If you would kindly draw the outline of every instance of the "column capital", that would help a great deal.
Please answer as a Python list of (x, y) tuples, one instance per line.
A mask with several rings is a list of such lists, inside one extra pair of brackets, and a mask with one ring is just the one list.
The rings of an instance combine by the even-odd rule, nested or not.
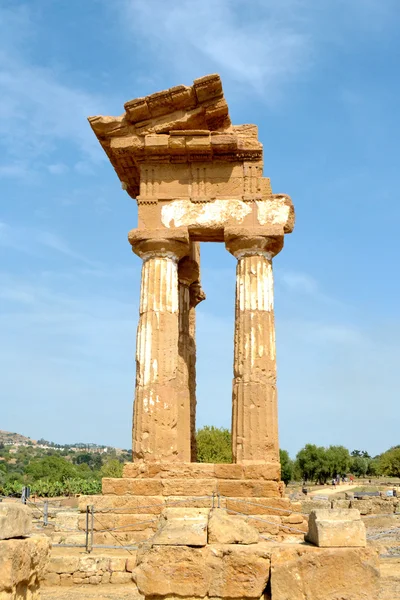
[(228, 251), (238, 259), (244, 256), (249, 256), (260, 255), (265, 256), (270, 259), (281, 251), (283, 247), (284, 239), (283, 233), (280, 228), (270, 227), (226, 227), (224, 233), (225, 244)]
[(200, 273), (199, 264), (188, 256), (184, 256), (180, 261), (178, 267), (178, 278), (180, 282), (189, 285), (194, 282), (199, 280)]
[(160, 257), (164, 256), (172, 258), (176, 263), (184, 256), (188, 254), (189, 250), (189, 236), (187, 228), (175, 228), (173, 229), (160, 229), (150, 230), (134, 229), (129, 232), (128, 239), (132, 247), (132, 251), (144, 260), (151, 257)]

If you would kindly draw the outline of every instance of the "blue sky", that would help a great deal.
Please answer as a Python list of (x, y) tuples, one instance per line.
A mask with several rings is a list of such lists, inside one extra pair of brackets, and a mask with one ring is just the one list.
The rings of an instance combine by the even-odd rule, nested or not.
[[(1, 409), (0, 428), (63, 443), (83, 440), (129, 448), (135, 367), (134, 356), (141, 265), (127, 243), (127, 231), (136, 226), (136, 205), (124, 191), (88, 125), (87, 115), (121, 115), (125, 101), (215, 72), (220, 73), (234, 124), (257, 122), (264, 147), (264, 174), (271, 177), (274, 192), (290, 193), (298, 215), (295, 230), (274, 262), (281, 446), (294, 455), (305, 443), (340, 444), (377, 453), (399, 442), (399, 380), (400, 350), (398, 225), (400, 214), (398, 182), (400, 124), (399, 113), (400, 19), (396, 0), (170, 0), (64, 0), (2, 0), (0, 7), (0, 331)], [(203, 285), (208, 298), (198, 308), (198, 423), (230, 427), (235, 261), (220, 244), (202, 244)]]

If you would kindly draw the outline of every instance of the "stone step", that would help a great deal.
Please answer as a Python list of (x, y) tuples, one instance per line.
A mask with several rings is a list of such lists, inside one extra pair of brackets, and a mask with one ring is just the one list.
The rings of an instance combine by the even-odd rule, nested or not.
[(270, 463), (246, 465), (226, 463), (222, 464), (200, 463), (148, 463), (144, 464), (136, 463), (126, 463), (124, 466), (123, 476), (127, 478), (150, 479), (180, 478), (201, 479), (217, 478), (218, 479), (233, 479), (237, 480), (244, 479), (270, 480), (279, 481), (280, 477), (280, 463)]
[(229, 497), (281, 497), (283, 493), (283, 487), (279, 482), (270, 480), (246, 479), (237, 480), (231, 479), (181, 479), (177, 478), (163, 479), (111, 478), (102, 478), (102, 488), (103, 494), (151, 496), (212, 496), (212, 494), (218, 494)]
[(185, 496), (141, 496), (105, 494), (106, 495), (80, 496), (79, 505), (81, 513), (86, 512), (86, 507), (93, 505), (96, 513), (155, 515), (160, 514), (165, 507), (210, 508), (219, 504), (221, 508), (226, 508), (246, 514), (272, 514), (285, 516), (290, 514), (294, 511), (301, 512), (301, 506), (291, 502), (289, 498), (277, 497), (219, 497), (194, 498)]

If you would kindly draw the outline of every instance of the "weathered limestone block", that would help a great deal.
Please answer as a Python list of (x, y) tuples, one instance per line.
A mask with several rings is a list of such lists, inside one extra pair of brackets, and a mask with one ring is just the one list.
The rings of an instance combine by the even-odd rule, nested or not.
[(130, 573), (126, 572), (112, 572), (110, 580), (110, 583), (115, 584), (124, 584), (131, 583), (132, 581), (132, 577)]
[(157, 515), (161, 514), (165, 504), (165, 499), (161, 496), (134, 496), (128, 495), (120, 496), (112, 494), (107, 495), (85, 496), (80, 496), (78, 505), (80, 512), (85, 513), (87, 505), (93, 505), (96, 513), (107, 513), (111, 512), (114, 514), (122, 513), (139, 514), (153, 514)]
[(38, 590), (40, 581), (43, 578), (50, 550), (50, 543), (48, 538), (35, 536), (29, 538), (4, 540), (0, 542), (0, 598), (16, 598), (33, 597)]
[(320, 547), (366, 547), (366, 532), (364, 523), (361, 519), (359, 511), (352, 509), (333, 509), (331, 510), (320, 510), (312, 511), (309, 516), (308, 525), (308, 532), (305, 538), (306, 541)]
[(360, 513), (362, 515), (366, 515), (371, 513), (372, 511), (372, 501), (367, 499), (363, 500), (356, 499), (351, 501), (351, 508), (353, 509), (357, 509)]
[(208, 547), (211, 555), (209, 562), (212, 568), (212, 574), (209, 592), (209, 597), (226, 598), (260, 598), (265, 590), (270, 577), (270, 558), (271, 554), (270, 547), (260, 543), (249, 546), (227, 545), (212, 545)]
[(109, 567), (111, 571), (120, 571), (124, 572), (125, 571), (126, 563), (126, 557), (111, 557)]
[(333, 499), (331, 502), (331, 508), (334, 509), (348, 509), (352, 506), (349, 505), (351, 504), (350, 500), (346, 499)]
[(66, 573), (72, 573), (78, 570), (80, 560), (78, 556), (70, 556), (51, 555), (47, 570), (48, 573), (55, 573), (59, 574)]
[(0, 540), (10, 539), (25, 536), (30, 534), (32, 529), (32, 511), (26, 506), (20, 503), (3, 502), (5, 503), (0, 503)]
[(275, 536), (282, 532), (281, 527), (282, 521), (282, 517), (274, 515), (251, 515), (246, 518), (248, 523), (253, 527), (261, 534), (265, 534)]
[(148, 551), (141, 554), (137, 559), (137, 565), (133, 572), (133, 577), (140, 592), (145, 596), (163, 596), (172, 595), (194, 597), (202, 597), (206, 596), (210, 587), (211, 570), (207, 562), (208, 548), (193, 548), (185, 546), (155, 546)]
[(283, 516), (282, 519), (282, 523), (285, 524), (292, 524), (294, 525), (298, 524), (302, 524), (304, 519), (302, 514), (295, 513), (288, 516)]
[(43, 584), (49, 586), (53, 586), (60, 585), (60, 575), (56, 573), (50, 572), (46, 572), (46, 573), (43, 579)]
[(370, 548), (319, 548), (308, 546), (294, 545), (287, 547), (281, 547), (272, 551), (271, 564), (271, 591), (273, 600), (376, 600), (379, 596), (379, 556), (377, 550)]
[(244, 479), (244, 470), (243, 465), (237, 464), (215, 464), (214, 469), (215, 477), (219, 479), (224, 479), (231, 480), (229, 479), (238, 480)]
[[(117, 528), (119, 533), (127, 532), (142, 531), (149, 529), (149, 528), (155, 530), (158, 525), (158, 515), (154, 514), (148, 514), (112, 513), (104, 513), (94, 519), (93, 528), (94, 531), (102, 531)], [(80, 515), (79, 522), (79, 527), (83, 532), (86, 528), (86, 515)]]
[(257, 480), (262, 479), (272, 481), (280, 481), (281, 471), (281, 467), (279, 462), (268, 462), (270, 463), (258, 464), (247, 464), (243, 465), (244, 473), (244, 479), (255, 479)]
[(217, 487), (217, 491), (222, 495), (229, 497), (281, 497), (282, 495), (279, 483), (275, 481), (255, 480), (243, 480), (239, 481), (235, 480), (218, 480)]
[(152, 496), (158, 496), (163, 494), (163, 488), (161, 480), (149, 479), (139, 479), (117, 478), (103, 478), (102, 483), (102, 490), (104, 494), (111, 494), (123, 496), (123, 495)]
[(209, 513), (209, 509), (187, 508), (166, 508), (162, 514), (157, 532), (152, 540), (152, 544), (157, 545), (179, 545), (196, 546), (201, 547), (207, 545), (207, 526)]
[(227, 545), (212, 545), (202, 548), (193, 548), (186, 546), (155, 546), (142, 553), (134, 570), (133, 577), (137, 584), (139, 592), (147, 596), (184, 596), (201, 598), (206, 596), (221, 598), (260, 598), (269, 579), (270, 563), (270, 548), (264, 544), (256, 544), (249, 546)]
[(54, 530), (57, 532), (68, 530), (78, 530), (78, 526), (79, 512), (69, 512), (64, 511), (56, 513), (54, 525)]
[[(190, 463), (186, 462), (178, 463), (160, 463), (152, 462), (150, 463), (126, 463), (124, 466), (123, 477), (137, 479), (206, 479), (217, 478), (215, 479), (253, 480), (280, 481), (280, 462), (270, 462), (262, 464), (234, 464)], [(90, 495), (88, 499), (87, 504), (90, 504)], [(86, 497), (82, 497), (84, 502)]]
[(179, 478), (190, 478), (198, 479), (213, 478), (215, 475), (215, 465), (210, 463), (191, 463), (187, 462), (177, 463), (161, 463), (154, 462), (150, 463), (127, 463), (124, 465), (123, 478), (166, 478), (170, 479)]
[(276, 516), (288, 515), (292, 513), (290, 498), (264, 497), (240, 497), (226, 498), (226, 508), (232, 511), (249, 515), (278, 515)]
[(211, 511), (208, 526), (208, 543), (227, 544), (254, 544), (259, 542), (259, 532), (254, 527), (247, 523), (245, 517), (227, 514), (226, 510), (222, 509), (215, 509)]
[(306, 514), (310, 514), (313, 510), (326, 509), (330, 509), (331, 507), (331, 501), (329, 500), (315, 500), (310, 498), (310, 499), (303, 500), (301, 503), (301, 511)]
[(162, 494), (165, 496), (202, 496), (211, 495), (217, 491), (217, 479), (164, 479), (162, 482)]
[(102, 574), (110, 570), (110, 557), (104, 556), (94, 556), (84, 555), (79, 558), (79, 565), (78, 570), (88, 575), (95, 575)]
[(61, 532), (54, 532), (51, 536), (51, 540), (53, 544), (60, 544), (81, 545), (85, 545), (86, 538), (86, 534), (83, 530), (79, 533), (71, 533), (67, 531), (65, 532), (59, 531)]

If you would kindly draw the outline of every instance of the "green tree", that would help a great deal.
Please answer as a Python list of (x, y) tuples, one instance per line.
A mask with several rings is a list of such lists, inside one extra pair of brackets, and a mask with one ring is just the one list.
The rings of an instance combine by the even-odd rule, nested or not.
[(290, 458), (289, 454), (286, 450), (280, 449), (281, 476), (281, 480), (282, 479), (286, 485), (293, 479), (293, 462)]
[(382, 454), (378, 459), (379, 463), (380, 470), (383, 475), (394, 477), (400, 477), (400, 446), (396, 446), (391, 448)]
[(28, 483), (36, 480), (43, 479), (50, 481), (62, 481), (68, 478), (73, 478), (77, 476), (77, 472), (76, 467), (64, 458), (56, 455), (49, 456), (45, 456), (44, 458), (34, 459), (30, 462), (26, 468)]
[(370, 461), (366, 458), (365, 458), (360, 455), (356, 455), (352, 457), (351, 462), (350, 469), (351, 473), (352, 473), (358, 477), (363, 477), (367, 474)]
[(204, 426), (203, 428), (197, 431), (196, 440), (197, 438), (197, 458), (198, 462), (209, 463), (232, 463), (231, 434), (228, 429), (213, 427), (215, 426)]
[(348, 449), (343, 446), (331, 446), (326, 450), (326, 457), (328, 465), (329, 477), (333, 477), (337, 475), (343, 476), (346, 475), (349, 470), (351, 462), (350, 455)]
[(122, 477), (123, 469), (123, 464), (119, 460), (115, 459), (111, 459), (105, 462), (101, 468), (100, 473), (102, 477), (108, 477), (117, 478)]
[(354, 450), (351, 452), (351, 456), (354, 457), (359, 457), (363, 458), (370, 459), (371, 457), (367, 451), (363, 450), (363, 451), (358, 450)]
[(319, 447), (313, 444), (307, 444), (304, 448), (299, 451), (296, 457), (296, 465), (304, 481), (317, 481), (325, 484), (330, 475), (330, 471), (325, 448), (323, 447)]

